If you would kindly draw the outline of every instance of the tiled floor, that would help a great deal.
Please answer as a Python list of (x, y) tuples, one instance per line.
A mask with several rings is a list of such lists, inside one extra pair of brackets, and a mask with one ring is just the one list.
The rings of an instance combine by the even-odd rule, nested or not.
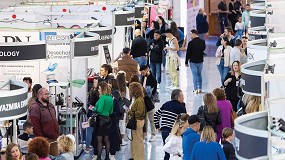
[[(180, 68), (180, 89), (183, 91), (185, 99), (186, 107), (188, 114), (196, 114), (198, 109), (202, 104), (202, 97), (204, 93), (210, 92), (215, 88), (220, 86), (219, 75), (217, 68), (215, 64), (215, 59), (214, 55), (216, 50), (215, 44), (217, 39), (216, 37), (209, 37), (206, 42), (207, 48), (205, 52), (208, 55), (204, 59), (204, 64), (202, 73), (203, 79), (203, 93), (197, 95), (192, 93), (193, 89), (192, 76), (189, 66), (187, 69), (184, 65), (185, 57), (185, 53), (180, 54), (182, 66)], [(156, 133), (156, 142), (151, 142), (153, 143), (147, 142), (145, 145), (145, 160), (162, 160), (164, 155), (163, 148), (162, 150), (163, 145), (162, 140), (160, 133)], [(166, 90), (166, 87), (170, 85), (169, 75), (164, 73), (162, 75), (162, 81), (160, 91), (159, 89), (161, 103), (156, 103), (156, 110), (161, 107), (163, 103), (170, 100), (170, 93), (172, 92)], [(130, 158), (130, 145), (122, 147), (121, 151), (117, 152), (115, 156), (116, 160), (126, 160)], [(80, 160), (87, 160), (92, 159), (93, 151), (88, 154), (83, 154), (80, 158)], [(148, 134), (148, 139), (150, 136)]]

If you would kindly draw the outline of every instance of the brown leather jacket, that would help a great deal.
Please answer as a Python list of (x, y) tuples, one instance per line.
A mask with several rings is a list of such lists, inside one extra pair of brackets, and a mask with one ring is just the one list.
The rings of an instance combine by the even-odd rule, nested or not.
[(117, 71), (123, 70), (126, 74), (126, 79), (129, 83), (130, 81), (130, 79), (132, 75), (139, 75), (138, 67), (138, 63), (134, 60), (131, 58), (127, 56), (123, 56), (125, 57), (122, 57), (122, 59), (117, 61), (118, 62), (118, 66)]

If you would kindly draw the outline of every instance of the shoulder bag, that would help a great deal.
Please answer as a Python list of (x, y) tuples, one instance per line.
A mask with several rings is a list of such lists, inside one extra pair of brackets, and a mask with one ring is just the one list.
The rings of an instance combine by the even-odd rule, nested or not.
[(135, 112), (132, 113), (134, 113), (132, 117), (131, 118), (130, 117), (126, 126), (126, 128), (133, 130), (136, 130), (136, 126), (137, 128), (136, 123), (137, 122), (135, 116)]

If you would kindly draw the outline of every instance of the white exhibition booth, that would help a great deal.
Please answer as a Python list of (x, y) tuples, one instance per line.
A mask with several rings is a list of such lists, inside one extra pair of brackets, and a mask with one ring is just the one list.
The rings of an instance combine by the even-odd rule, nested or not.
[(285, 2), (276, 0), (254, 0), (254, 9), (251, 13), (251, 27), (249, 31), (250, 40), (248, 44), (249, 62), (243, 65), (241, 70), (242, 78), (242, 88), (245, 94), (261, 96), (261, 99), (264, 111), (248, 114), (237, 118), (235, 122), (235, 146), (237, 158), (242, 160), (249, 159), (270, 159), (279, 160), (284, 159), (285, 155), (285, 129), (281, 123), (282, 122), (276, 122), (280, 119), (285, 119), (285, 111), (284, 107), (285, 101), (285, 86), (284, 88), (285, 73), (284, 60), (285, 46), (284, 21), (279, 19), (285, 15), (282, 11), (284, 12)]
[[(73, 102), (82, 101), (85, 109), (87, 105), (87, 77), (92, 76), (100, 71), (100, 66), (105, 63), (110, 64), (113, 59), (118, 56), (123, 48), (130, 45), (132, 30), (127, 28), (134, 28), (135, 9), (123, 10), (121, 6), (75, 5), (68, 5), (64, 6), (58, 5), (22, 5), (24, 6), (11, 7), (0, 12), (0, 34), (1, 32), (0, 41), (0, 86), (5, 85), (12, 78), (18, 81), (22, 81), (23, 77), (31, 77), (34, 85), (38, 83), (44, 87), (49, 88), (51, 101), (56, 105), (58, 96), (62, 96), (64, 100), (63, 106), (72, 108)], [(12, 117), (0, 116), (9, 119), (15, 119), (26, 115), (27, 110), (26, 105), (14, 114), (16, 114), (21, 111), (18, 116)], [(76, 132), (76, 147), (82, 142), (82, 133)], [(7, 99), (9, 94), (0, 94), (0, 100), (2, 97)], [(82, 150), (77, 148), (75, 154), (77, 157)], [(72, 118), (70, 118), (70, 132), (72, 131)], [(6, 101), (1, 101), (0, 106), (5, 105)], [(68, 105), (68, 96), (70, 96), (71, 101)], [(70, 108), (70, 117), (74, 114)], [(27, 86), (25, 86), (25, 92), (27, 92)], [(14, 83), (14, 81), (9, 82)]]

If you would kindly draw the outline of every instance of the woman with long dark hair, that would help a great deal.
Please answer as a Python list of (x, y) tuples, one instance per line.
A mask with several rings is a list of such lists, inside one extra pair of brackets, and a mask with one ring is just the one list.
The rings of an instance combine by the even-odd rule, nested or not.
[(220, 78), (222, 86), (223, 86), (223, 83), (226, 76), (230, 70), (230, 55), (232, 48), (230, 45), (229, 39), (225, 36), (221, 38), (221, 44), (216, 51), (216, 54), (215, 54), (217, 58), (216, 63), (218, 70), (220, 74)]
[(241, 92), (239, 89), (239, 81), (241, 78), (241, 68), (240, 70), (241, 65), (239, 61), (235, 61), (232, 63), (231, 72), (229, 72), (225, 78), (224, 84), (226, 93), (226, 99), (230, 101), (235, 112), (237, 111), (237, 106), (239, 99), (240, 94), (241, 96)]
[(172, 21), (170, 24), (170, 28), (173, 34), (177, 39), (178, 41), (179, 47), (182, 47), (182, 44), (184, 40), (184, 34), (177, 26), (176, 22)]
[[(157, 21), (159, 24), (160, 29), (159, 29), (161, 33), (163, 42), (164, 42), (164, 46), (167, 44), (166, 37), (165, 33), (168, 28), (169, 30), (169, 28), (168, 24), (167, 24), (162, 16), (158, 16)], [(166, 61), (166, 53), (167, 52), (163, 51), (163, 70), (165, 69)]]
[[(118, 85), (118, 89), (122, 99), (126, 99), (125, 101), (129, 100), (128, 101), (130, 104), (130, 101), (129, 90), (127, 86), (125, 72), (119, 71), (117, 76), (116, 77)], [(125, 125), (126, 119), (126, 113), (123, 113), (121, 117), (119, 117), (119, 127), (121, 135), (122, 142), (121, 145), (123, 146), (129, 144), (123, 139), (125, 139), (126, 129), (126, 123)], [(125, 111), (126, 109), (126, 111), (129, 109), (124, 108)], [(128, 107), (130, 106), (125, 106)]]
[[(88, 118), (91, 117), (94, 112), (92, 110), (96, 103), (99, 99), (98, 82), (99, 77), (94, 77), (93, 82), (92, 88), (90, 89), (88, 98), (89, 106), (87, 113), (87, 116)], [(96, 135), (93, 132), (93, 127), (90, 127), (86, 128), (87, 133), (86, 138), (86, 145), (85, 149), (84, 149), (86, 153), (90, 153), (89, 152), (91, 148), (91, 144), (90, 146), (92, 139), (96, 139)], [(93, 145), (94, 147), (94, 144)]]
[(106, 160), (109, 160), (110, 146), (109, 135), (111, 124), (110, 114), (114, 113), (113, 112), (113, 99), (111, 95), (111, 90), (107, 83), (102, 81), (99, 85), (98, 90), (100, 95), (99, 99), (96, 103), (95, 107), (93, 109), (94, 112), (97, 112), (97, 118), (98, 122), (96, 128), (95, 126), (95, 130), (97, 137), (97, 154), (98, 152), (97, 160), (101, 160), (101, 156), (103, 148), (103, 139), (104, 141), (105, 148), (106, 154)]

